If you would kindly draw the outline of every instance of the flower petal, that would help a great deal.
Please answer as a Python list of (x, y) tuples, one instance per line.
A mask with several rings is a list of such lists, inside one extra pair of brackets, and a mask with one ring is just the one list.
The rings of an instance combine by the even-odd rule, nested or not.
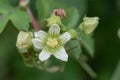
[(43, 47), (43, 40), (38, 38), (33, 38), (35, 39), (32, 39), (33, 46), (37, 49), (42, 49)]
[(64, 44), (71, 39), (71, 37), (70, 33), (66, 32), (62, 34), (62, 36), (61, 34), (59, 38), (61, 39), (62, 44)]
[(41, 30), (39, 31), (34, 33), (35, 37), (41, 38), (41, 39), (46, 37), (47, 35), (47, 33)]
[(60, 33), (60, 28), (58, 24), (54, 24), (50, 26), (52, 27), (49, 28), (49, 33), (53, 35), (54, 36), (55, 35), (59, 35)]
[(59, 49), (54, 55), (57, 59), (59, 59), (63, 61), (68, 61), (68, 55), (63, 47)]
[(47, 60), (50, 56), (51, 54), (47, 51), (43, 49), (39, 55), (39, 59), (42, 61), (43, 61)]

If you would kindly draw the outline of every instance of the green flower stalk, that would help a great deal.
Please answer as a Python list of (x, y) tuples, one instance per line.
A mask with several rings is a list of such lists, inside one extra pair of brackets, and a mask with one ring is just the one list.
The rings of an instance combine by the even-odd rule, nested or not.
[(84, 16), (83, 21), (80, 25), (79, 28), (87, 34), (89, 34), (95, 30), (99, 22), (99, 18), (97, 17), (85, 17)]
[(28, 51), (28, 49), (32, 46), (32, 42), (33, 34), (32, 32), (28, 32), (20, 31), (17, 37), (17, 40), (16, 45), (20, 53), (24, 53)]
[(56, 58), (61, 60), (63, 61), (67, 61), (68, 59), (68, 54), (66, 52), (65, 48), (63, 47), (65, 43), (69, 41), (71, 38), (71, 36), (69, 32), (66, 32), (61, 35), (60, 34), (60, 28), (58, 24), (52, 24), (49, 29), (48, 33), (45, 33), (47, 32), (41, 30), (37, 32), (34, 33), (35, 37), (35, 38), (32, 39), (33, 46), (37, 49), (41, 49), (43, 50), (39, 53), (39, 57), (40, 61), (44, 61), (48, 59), (48, 57), (49, 59), (51, 55), (55, 56)]

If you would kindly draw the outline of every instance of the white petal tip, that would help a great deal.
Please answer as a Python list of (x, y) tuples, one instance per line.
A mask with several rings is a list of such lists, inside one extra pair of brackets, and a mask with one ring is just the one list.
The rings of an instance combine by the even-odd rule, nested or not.
[(55, 54), (54, 55), (56, 58), (66, 62), (68, 61), (68, 55), (63, 47)]
[(64, 44), (70, 40), (71, 38), (71, 34), (68, 32), (66, 32), (62, 34), (59, 38), (60, 38), (62, 43)]
[(39, 58), (39, 60), (43, 62), (44, 60), (45, 62), (45, 59)]
[(68, 58), (61, 60), (67, 62), (68, 60)]
[(48, 59), (50, 57), (50, 53), (44, 50), (42, 50), (42, 51), (39, 55), (39, 59), (40, 61), (44, 61)]

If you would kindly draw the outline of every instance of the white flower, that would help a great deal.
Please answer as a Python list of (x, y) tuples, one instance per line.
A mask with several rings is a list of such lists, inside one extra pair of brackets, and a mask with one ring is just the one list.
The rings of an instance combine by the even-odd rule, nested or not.
[(42, 50), (39, 55), (39, 59), (42, 61), (44, 61), (48, 59), (51, 55), (53, 55), (58, 59), (63, 60), (61, 61), (66, 61), (68, 60), (68, 56), (63, 46), (64, 46), (65, 43), (71, 39), (71, 37), (70, 33), (66, 32), (61, 35), (60, 34), (60, 29), (59, 25), (55, 24), (53, 24), (49, 29), (48, 33), (45, 32), (41, 30), (37, 32), (35, 32), (35, 38), (32, 39), (33, 45), (36, 49), (42, 49)]
[(16, 45), (18, 49), (21, 53), (27, 52), (28, 49), (31, 45), (32, 47), (32, 43), (33, 33), (32, 32), (28, 32), (20, 31), (17, 37), (17, 40)]

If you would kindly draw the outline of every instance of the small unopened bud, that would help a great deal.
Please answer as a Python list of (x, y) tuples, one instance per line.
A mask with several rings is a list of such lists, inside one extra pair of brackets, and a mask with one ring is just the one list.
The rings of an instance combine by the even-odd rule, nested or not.
[(71, 33), (71, 37), (72, 39), (76, 39), (77, 37), (77, 32), (73, 29), (72, 29), (70, 30), (69, 31), (70, 35)]
[(32, 32), (28, 32), (20, 31), (17, 37), (17, 40), (16, 45), (18, 49), (20, 52), (20, 53), (24, 53), (28, 51), (27, 50), (31, 47), (32, 43), (33, 33)]
[(49, 27), (53, 24), (63, 25), (62, 24), (60, 17), (59, 17), (55, 15), (51, 15), (50, 18), (49, 18), (45, 21), (47, 21), (47, 26), (49, 26)]
[(52, 14), (53, 12), (53, 14), (62, 18), (65, 18), (66, 17), (66, 13), (64, 9), (61, 8), (53, 10)]
[(19, 0), (19, 5), (22, 7), (26, 7), (30, 1), (31, 0)]
[(99, 22), (99, 18), (97, 17), (85, 17), (84, 16), (83, 21), (80, 25), (81, 26), (79, 26), (81, 30), (85, 32), (87, 34), (88, 34), (94, 31), (96, 28)]

